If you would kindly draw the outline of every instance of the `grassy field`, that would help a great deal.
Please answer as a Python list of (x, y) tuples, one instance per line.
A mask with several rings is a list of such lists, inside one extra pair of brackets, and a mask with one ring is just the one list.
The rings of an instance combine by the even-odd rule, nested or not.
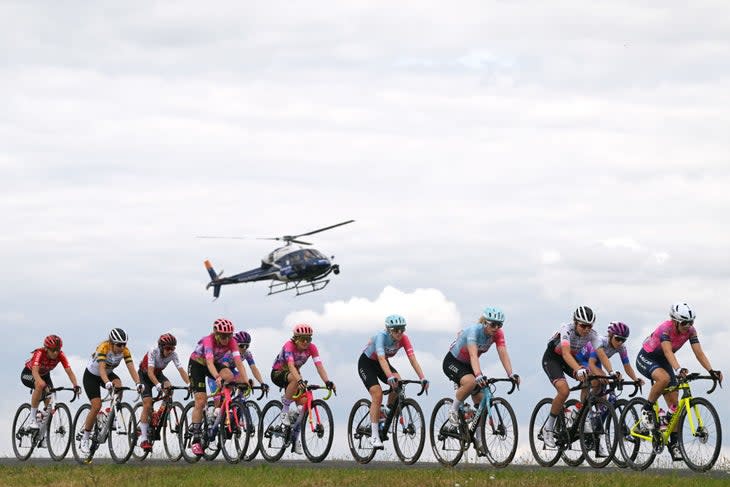
[(136, 468), (123, 465), (98, 465), (82, 466), (59, 464), (38, 466), (20, 465), (0, 465), (0, 486), (86, 486), (95, 487), (118, 486), (174, 486), (245, 485), (259, 487), (288, 486), (309, 487), (326, 487), (390, 485), (396, 487), (420, 487), (425, 486), (452, 487), (503, 486), (618, 487), (622, 486), (695, 487), (730, 485), (730, 476), (717, 478), (681, 472), (633, 472), (614, 469), (595, 470), (587, 469), (558, 470), (552, 469), (481, 469), (411, 468), (400, 466), (376, 468), (317, 468), (284, 465), (230, 466), (224, 464), (185, 466), (147, 466)]

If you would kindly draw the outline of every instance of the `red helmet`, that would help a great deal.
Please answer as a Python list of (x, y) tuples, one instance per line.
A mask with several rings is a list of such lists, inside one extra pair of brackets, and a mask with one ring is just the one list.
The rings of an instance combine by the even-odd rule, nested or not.
[(62, 339), (57, 335), (50, 335), (45, 338), (43, 344), (44, 347), (52, 349), (58, 349), (62, 348)]
[(176, 346), (177, 341), (175, 337), (171, 334), (170, 333), (166, 333), (166, 334), (161, 335), (158, 340), (158, 346), (161, 348), (165, 346), (172, 347)]
[(234, 331), (234, 327), (233, 323), (229, 320), (224, 318), (218, 318), (213, 324), (213, 328), (214, 332), (224, 334), (232, 334)]
[(294, 336), (303, 335), (309, 335), (309, 336), (313, 335), (313, 329), (310, 325), (302, 323), (298, 324), (297, 324), (293, 327), (292, 332)]

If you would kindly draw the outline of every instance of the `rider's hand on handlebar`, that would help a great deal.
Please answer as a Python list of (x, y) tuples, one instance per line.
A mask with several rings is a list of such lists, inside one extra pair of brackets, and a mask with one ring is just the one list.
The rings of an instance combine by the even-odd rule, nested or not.
[(622, 375), (620, 371), (616, 370), (615, 370), (610, 374), (612, 378), (618, 381), (619, 381), (622, 379)]
[(73, 387), (73, 391), (75, 396), (77, 397), (81, 395), (81, 387), (77, 385)]
[(297, 383), (298, 389), (301, 391), (305, 391), (306, 389), (307, 384), (306, 383), (303, 379), (300, 379)]
[(398, 383), (398, 378), (394, 375), (392, 375), (387, 378), (388, 385), (391, 387), (396, 387)]
[(688, 369), (681, 367), (675, 370), (675, 371), (677, 378), (683, 379), (686, 378), (687, 374), (689, 373)]
[(516, 384), (518, 386), (520, 385), (521, 381), (520, 376), (517, 374), (513, 373), (510, 377)]
[(485, 387), (487, 384), (487, 379), (483, 374), (479, 374), (479, 375), (475, 377), (476, 382), (479, 387)]
[(113, 391), (112, 390), (114, 386), (112, 382), (110, 381), (109, 381), (105, 383), (105, 389), (109, 391)]
[(582, 382), (586, 380), (588, 373), (588, 371), (584, 368), (582, 367), (575, 371), (574, 375), (576, 379)]
[(721, 371), (719, 370), (710, 370), (710, 375), (715, 378), (720, 382), (720, 385), (722, 385), (723, 377), (723, 375)]
[(421, 378), (421, 384), (424, 391), (428, 391), (430, 383), (427, 379), (423, 378), (422, 380)]
[(155, 388), (158, 395), (162, 393), (163, 386), (162, 383), (159, 383), (155, 385)]
[(336, 388), (334, 383), (330, 380), (329, 380), (325, 382), (325, 384), (326, 388), (335, 392), (336, 392)]
[(264, 394), (268, 394), (269, 390), (269, 385), (265, 383), (261, 383), (261, 388), (264, 393)]
[[(144, 385), (141, 383), (137, 383), (135, 386), (136, 390), (138, 394), (142, 394), (142, 393), (144, 390)], [(161, 387), (161, 384), (160, 385)]]

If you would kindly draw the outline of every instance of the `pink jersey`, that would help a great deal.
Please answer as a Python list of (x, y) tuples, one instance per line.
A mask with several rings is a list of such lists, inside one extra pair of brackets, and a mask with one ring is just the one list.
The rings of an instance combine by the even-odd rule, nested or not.
[(645, 339), (642, 349), (647, 353), (657, 355), (663, 355), (661, 343), (665, 341), (669, 341), (673, 352), (678, 351), (688, 340), (692, 343), (699, 343), (696, 331), (694, 326), (690, 326), (686, 332), (682, 333), (678, 331), (672, 320), (667, 320), (659, 325), (651, 335)]
[(221, 363), (225, 355), (229, 353), (233, 357), (240, 357), (240, 353), (238, 349), (237, 343), (232, 337), (228, 341), (226, 345), (220, 344), (215, 340), (215, 335), (213, 333), (202, 338), (198, 343), (195, 349), (191, 354), (190, 359), (199, 363), (205, 365), (207, 359), (211, 359), (216, 363)]
[(288, 340), (283, 346), (279, 354), (278, 354), (272, 367), (273, 370), (279, 370), (286, 366), (290, 367), (293, 366), (299, 369), (311, 356), (315, 365), (322, 364), (317, 348), (311, 341), (306, 349), (300, 351), (292, 340)]

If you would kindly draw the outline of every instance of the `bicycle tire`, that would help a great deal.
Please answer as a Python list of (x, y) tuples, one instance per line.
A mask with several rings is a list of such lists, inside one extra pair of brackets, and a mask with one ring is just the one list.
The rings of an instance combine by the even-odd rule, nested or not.
[(23, 403), (18, 408), (14, 417), (12, 429), (12, 435), (13, 449), (17, 459), (23, 461), (27, 460), (32, 454), (36, 445), (36, 441), (34, 437), (38, 434), (33, 434), (28, 427), (31, 421), (35, 421), (35, 418), (30, 418), (30, 410), (31, 406), (27, 403)]
[[(563, 434), (565, 443), (562, 447), (561, 452), (561, 458), (567, 465), (575, 467), (583, 463), (585, 457), (580, 446), (579, 436), (576, 428), (576, 433), (574, 437), (570, 437), (570, 430), (567, 426), (564, 410), (574, 407), (581, 402), (575, 399), (568, 399), (559, 413), (556, 422), (556, 430), (558, 425), (563, 425), (564, 432)], [(577, 420), (578, 422), (584, 413), (583, 411)], [(556, 432), (556, 440), (560, 434)]]
[(282, 403), (277, 400), (272, 400), (267, 403), (262, 410), (258, 431), (260, 451), (264, 459), (268, 462), (277, 462), (283, 455), (286, 448), (290, 443), (289, 432), (289, 427), (282, 425), (280, 418), (280, 414), (282, 410)]
[[(619, 445), (622, 436), (629, 434), (629, 427), (619, 422), (618, 425), (617, 444), (617, 448), (613, 458), (613, 463), (619, 468), (628, 468), (628, 464), (623, 459), (623, 455), (620, 450)], [(613, 403), (616, 416), (620, 421), (622, 411), (628, 403), (628, 400), (620, 398)]]
[(66, 456), (70, 447), (73, 434), (72, 419), (69, 407), (63, 403), (56, 403), (53, 408), (51, 415), (48, 419), (46, 435), (46, 443), (49, 454), (54, 461), (62, 461)]
[(491, 401), (490, 417), (483, 413), (479, 426), (488, 461), (496, 468), (503, 468), (510, 464), (516, 454), (519, 438), (518, 425), (513, 408), (505, 398), (495, 397)]
[[(132, 456), (137, 460), (141, 461), (145, 460), (150, 452), (146, 451), (141, 448), (139, 439), (141, 436), (141, 415), (143, 408), (143, 403), (139, 401), (133, 408), (133, 413), (137, 421), (137, 427), (135, 433), (137, 439), (134, 447), (132, 450)], [(152, 437), (152, 424), (148, 420), (148, 435)]]
[(462, 427), (460, 426), (453, 432), (448, 424), (448, 413), (453, 402), (452, 398), (442, 398), (437, 403), (432, 412), (429, 424), (431, 446), (435, 457), (442, 465), (451, 466), (458, 464), (468, 446), (464, 439), (464, 435), (458, 430)]
[[(591, 400), (583, 407), (585, 411), (580, 417), (581, 422), (578, 431), (580, 446), (586, 462), (594, 468), (602, 468), (611, 462), (616, 450), (618, 425), (613, 406), (605, 397), (599, 397)], [(601, 445), (606, 449), (602, 453)], [(600, 455), (605, 452), (605, 457)]]
[[(190, 401), (183, 409), (182, 424), (181, 428), (179, 430), (179, 439), (181, 454), (187, 463), (195, 463), (199, 461), (201, 457), (192, 453), (191, 449), (192, 445), (193, 434), (190, 430), (192, 423), (192, 415), (195, 405), (194, 401)], [(206, 421), (205, 414), (203, 414), (201, 428), (205, 428)]]
[[(718, 459), (722, 444), (722, 431), (719, 416), (715, 408), (706, 398), (695, 397), (690, 400), (690, 410), (683, 409), (678, 424), (678, 443), (685, 462), (693, 471), (704, 472), (712, 468)], [(711, 438), (715, 440), (714, 446), (705, 448)], [(695, 432), (691, 430), (690, 420), (695, 427)], [(702, 459), (697, 461), (699, 454), (701, 454)]]
[(245, 453), (249, 438), (245, 431), (245, 406), (237, 402), (232, 402), (229, 407), (229, 413), (228, 424), (222, 424), (218, 431), (220, 449), (223, 456), (226, 461), (231, 464), (235, 464), (239, 462), (241, 458)]
[(411, 398), (406, 398), (400, 402), (397, 413), (393, 418), (392, 425), (393, 445), (397, 456), (405, 465), (410, 465), (418, 461), (422, 453), (425, 443), (426, 435), (424, 414), (418, 402)]
[(370, 410), (371, 400), (360, 398), (353, 406), (349, 414), (347, 426), (348, 445), (351, 453), (356, 462), (360, 464), (367, 464), (374, 458), (376, 451), (369, 445), (369, 438), (371, 437)]
[(107, 439), (108, 446), (111, 458), (115, 463), (120, 464), (126, 463), (131, 456), (137, 441), (137, 422), (132, 408), (128, 403), (122, 402), (115, 405), (116, 410), (111, 411), (109, 417), (110, 427)]
[(209, 400), (206, 404), (203, 417), (202, 435), (201, 440), (204, 446), (203, 460), (212, 461), (216, 459), (220, 453), (221, 447), (217, 431), (208, 431), (214, 423), (216, 414), (215, 413), (215, 404), (213, 400)]
[(247, 400), (245, 404), (248, 410), (249, 417), (249, 421), (247, 424), (247, 429), (249, 437), (249, 442), (246, 454), (241, 458), (245, 461), (251, 461), (256, 457), (259, 452), (259, 443), (258, 432), (259, 422), (261, 415), (261, 409), (256, 401), (252, 400)]
[(327, 403), (322, 399), (314, 399), (311, 404), (311, 409), (309, 413), (314, 422), (314, 431), (309, 424), (307, 418), (302, 418), (300, 435), (301, 435), (303, 451), (306, 457), (313, 463), (320, 463), (326, 458), (333, 444), (334, 428), (334, 422), (332, 412)]
[(544, 398), (537, 403), (533, 410), (530, 420), (529, 429), (530, 433), (529, 438), (530, 447), (533, 455), (538, 464), (544, 467), (550, 467), (554, 465), (559, 461), (562, 449), (558, 447), (550, 447), (545, 444), (542, 437), (542, 430), (549, 416), (553, 399), (549, 398)]
[(98, 437), (99, 430), (97, 421), (93, 422), (92, 430), (89, 437), (91, 444), (90, 450), (87, 454), (83, 454), (80, 450), (80, 445), (84, 432), (84, 424), (92, 406), (88, 403), (81, 406), (77, 411), (73, 421), (72, 432), (72, 452), (76, 462), (83, 465), (91, 462), (95, 453), (99, 446), (95, 439)]
[(165, 414), (165, 420), (162, 431), (163, 446), (168, 459), (173, 462), (177, 462), (182, 456), (182, 448), (180, 442), (180, 432), (183, 427), (184, 409), (181, 403), (177, 402), (172, 402)]
[(639, 433), (640, 427), (641, 412), (648, 403), (647, 399), (641, 398), (634, 398), (627, 403), (619, 418), (619, 424), (629, 427), (629, 434), (619, 436), (619, 449), (624, 460), (631, 469), (639, 471), (643, 471), (651, 465), (656, 455), (652, 441), (643, 439), (634, 435)]

